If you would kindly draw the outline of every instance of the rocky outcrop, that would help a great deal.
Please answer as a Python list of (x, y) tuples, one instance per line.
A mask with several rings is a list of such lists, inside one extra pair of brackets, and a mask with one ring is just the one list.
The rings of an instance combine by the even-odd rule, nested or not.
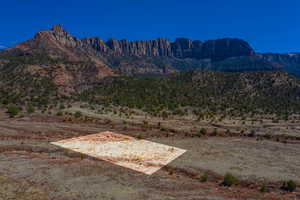
[[(5, 54), (12, 54), (20, 56), (25, 55), (43, 69), (37, 72), (42, 76), (46, 69), (49, 73), (46, 74), (53, 79), (54, 83), (65, 87), (66, 88), (72, 88), (79, 83), (83, 85), (88, 85), (96, 82), (104, 77), (116, 75), (115, 74), (112, 69), (106, 63), (104, 58), (98, 53), (106, 50), (94, 45), (101, 43), (100, 39), (94, 41), (87, 39), (84, 41), (70, 34), (59, 25), (52, 27), (52, 30), (41, 31), (36, 34), (32, 40), (27, 41), (8, 49), (3, 52)], [(41, 58), (44, 58), (44, 60), (37, 61)], [(29, 67), (31, 66), (25, 66), (24, 70)], [(54, 61), (49, 61), (50, 58)]]
[(110, 52), (110, 50), (107, 45), (106, 45), (104, 41), (97, 37), (88, 37), (90, 38), (86, 38), (81, 41), (87, 46), (90, 47), (99, 52), (108, 53)]
[(201, 58), (203, 42), (198, 40), (193, 41), (193, 40), (188, 39), (184, 38), (177, 38), (172, 44), (172, 54), (174, 57), (181, 58)]
[(221, 60), (232, 57), (245, 56), (250, 56), (254, 54), (254, 51), (248, 43), (242, 40), (236, 39), (228, 39), (212, 40), (204, 42), (197, 40), (192, 40), (184, 38), (178, 38), (173, 42), (168, 41), (170, 40), (160, 38), (155, 40), (143, 41), (134, 41), (110, 39), (105, 44), (100, 38), (90, 38), (82, 40), (85, 44), (89, 45), (97, 51), (101, 53), (107, 54), (111, 54), (121, 56), (165, 56), (179, 58), (183, 59), (187, 58), (202, 59), (208, 58), (216, 61)]
[(145, 56), (172, 56), (172, 54), (171, 43), (166, 39), (159, 39), (147, 41), (139, 41), (131, 42), (127, 40), (123, 40), (109, 39), (106, 44), (111, 50), (115, 55), (124, 55)]
[(204, 43), (202, 47), (201, 56), (201, 58), (210, 58), (213, 60), (218, 60), (216, 61), (227, 59), (225, 58), (244, 56), (251, 56), (255, 54), (254, 51), (248, 43), (242, 40), (238, 39), (230, 39), (226, 39), (210, 40)]
[(43, 41), (47, 40), (49, 42), (59, 42), (59, 45), (61, 45), (65, 47), (82, 47), (83, 45), (82, 41), (79, 39), (75, 37), (70, 34), (65, 30), (63, 28), (61, 25), (55, 25), (51, 30), (43, 31), (37, 33), (34, 38), (35, 41)]

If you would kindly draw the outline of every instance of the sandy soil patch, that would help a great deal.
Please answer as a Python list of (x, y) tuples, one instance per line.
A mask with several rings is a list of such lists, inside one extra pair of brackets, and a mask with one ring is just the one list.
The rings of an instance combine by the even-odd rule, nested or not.
[(56, 142), (52, 142), (52, 144), (84, 154), (107, 161), (114, 164), (141, 172), (145, 174), (150, 175), (154, 173), (186, 152), (186, 150), (170, 146), (149, 141), (145, 140), (139, 140), (135, 138), (128, 136), (107, 131), (101, 133), (80, 137), (63, 140)]

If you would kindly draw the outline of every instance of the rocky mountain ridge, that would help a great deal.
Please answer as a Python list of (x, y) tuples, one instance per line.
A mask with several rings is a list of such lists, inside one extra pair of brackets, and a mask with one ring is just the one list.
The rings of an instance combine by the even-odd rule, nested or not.
[[(227, 38), (207, 41), (204, 42), (199, 40), (192, 40), (184, 38), (178, 38), (173, 42), (167, 39), (159, 38), (154, 40), (142, 41), (134, 41), (110, 39), (106, 42), (97, 37), (91, 37), (82, 39), (82, 40), (70, 34), (60, 25), (56, 25), (51, 30), (41, 31), (36, 34), (32, 40), (27, 41), (8, 49), (8, 51), (16, 50), (17, 49), (23, 52), (29, 53), (31, 51), (41, 51), (45, 48), (50, 51), (52, 47), (62, 51), (66, 48), (72, 49), (76, 48), (77, 54), (75, 52), (70, 53), (69, 58), (74, 61), (75, 61), (83, 57), (80, 53), (84, 50), (90, 53), (98, 52), (97, 56), (103, 55), (130, 56), (144, 56), (153, 57), (157, 56), (166, 57), (173, 57), (181, 59), (189, 58), (198, 59), (211, 59), (214, 61), (222, 60), (230, 57), (251, 56), (255, 54), (255, 53), (251, 46), (245, 41), (238, 39)], [(52, 51), (52, 56), (56, 56), (62, 52), (57, 52), (57, 55)]]
[(111, 39), (105, 42), (99, 38), (86, 38), (82, 41), (88, 45), (89, 45), (97, 51), (104, 54), (112, 54), (120, 56), (147, 56), (151, 57), (156, 56), (162, 56), (173, 57), (183, 59), (187, 58), (202, 59), (211, 59), (215, 61), (225, 59), (229, 57), (248, 56), (254, 55), (255, 53), (251, 46), (246, 42), (242, 40), (238, 39), (224, 38), (226, 39), (210, 40), (205, 42), (197, 40), (193, 40), (185, 38), (178, 38), (173, 42), (167, 39), (159, 38), (155, 40), (141, 41), (135, 41), (121, 40)]
[(133, 41), (112, 39), (105, 41), (97, 37), (91, 37), (80, 39), (70, 34), (60, 25), (56, 25), (52, 29), (38, 32), (32, 40), (28, 40), (13, 47), (1, 51), (0, 65), (11, 66), (11, 63), (17, 63), (12, 59), (8, 59), (4, 56), (14, 56), (20, 60), (28, 60), (25, 62), (20, 62), (17, 64), (23, 72), (50, 77), (58, 85), (71, 89), (82, 85), (86, 86), (95, 84), (104, 77), (124, 74), (128, 75), (149, 74), (157, 74), (162, 75), (182, 71), (198, 69), (210, 69), (220, 71), (240, 72), (245, 71), (276, 70), (285, 70), (300, 76), (300, 54), (262, 54), (256, 53), (250, 45), (245, 41), (238, 39), (229, 38), (204, 41), (179, 38), (173, 41), (161, 38), (155, 40), (143, 41)]

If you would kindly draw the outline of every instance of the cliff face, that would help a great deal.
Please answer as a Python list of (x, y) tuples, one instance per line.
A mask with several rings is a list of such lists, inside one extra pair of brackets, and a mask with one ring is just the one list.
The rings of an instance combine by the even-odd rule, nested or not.
[(196, 40), (194, 41), (189, 39), (183, 38), (177, 38), (173, 44), (172, 42), (172, 55), (178, 58), (183, 58), (181, 59), (188, 58), (201, 58), (202, 52), (203, 42)]
[(101, 53), (108, 54), (112, 54), (120, 56), (124, 56), (128, 55), (133, 56), (165, 56), (179, 58), (183, 59), (187, 58), (202, 59), (208, 58), (214, 60), (220, 60), (225, 59), (231, 57), (246, 56), (250, 56), (254, 54), (254, 51), (248, 43), (244, 41), (237, 39), (226, 39), (212, 40), (204, 42), (197, 40), (192, 40), (184, 38), (178, 38), (173, 42), (168, 41), (170, 40), (160, 38), (155, 40), (143, 41), (134, 41), (110, 39), (105, 43), (98, 38), (90, 38), (82, 40), (85, 44), (89, 45), (97, 51)]
[(144, 56), (172, 56), (171, 45), (171, 43), (166, 39), (159, 39), (147, 41), (139, 41), (131, 42), (127, 40), (119, 40), (111, 39), (105, 44), (109, 47), (113, 54), (118, 55), (123, 55)]
[(208, 41), (203, 44), (201, 54), (202, 58), (210, 58), (213, 60), (218, 60), (216, 61), (227, 59), (225, 58), (244, 56), (251, 56), (255, 54), (254, 51), (248, 43), (242, 40), (238, 39), (220, 39), (218, 40), (212, 40)]
[(106, 45), (104, 41), (97, 37), (94, 38), (90, 37), (91, 38), (86, 38), (81, 41), (87, 46), (92, 48), (98, 52), (108, 53), (110, 50), (107, 45)]

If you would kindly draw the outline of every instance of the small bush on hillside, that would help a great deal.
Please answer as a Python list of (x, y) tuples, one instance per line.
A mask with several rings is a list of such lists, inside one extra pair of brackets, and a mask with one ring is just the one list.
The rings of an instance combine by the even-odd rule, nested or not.
[(256, 134), (255, 130), (251, 130), (248, 136), (250, 137), (254, 137)]
[(269, 190), (267, 186), (265, 185), (264, 185), (260, 188), (260, 192), (264, 193), (269, 192)]
[(223, 183), (222, 183), (223, 185), (228, 187), (239, 184), (239, 182), (238, 178), (237, 178), (231, 174), (230, 173), (226, 173), (224, 177)]
[(18, 115), (21, 110), (19, 107), (12, 105), (14, 106), (10, 106), (7, 108), (7, 112), (11, 118), (16, 117), (14, 116)]
[(82, 115), (82, 113), (78, 111), (74, 114), (75, 119), (76, 118), (80, 118)]
[(63, 114), (62, 112), (59, 112), (55, 115), (60, 116), (64, 115)]
[(59, 109), (65, 109), (65, 107), (62, 103), (59, 107)]
[(218, 132), (216, 128), (215, 127), (212, 133), (212, 136), (217, 136), (218, 134)]
[(291, 192), (295, 191), (297, 186), (295, 182), (292, 180), (288, 180), (290, 181), (285, 181), (282, 186), (282, 189), (287, 191)]
[(162, 127), (161, 126), (161, 122), (158, 122), (157, 125), (158, 128)]
[(208, 178), (208, 173), (206, 172), (202, 174), (199, 178), (200, 182), (207, 182)]
[(207, 130), (205, 128), (201, 128), (200, 132), (202, 135), (206, 135), (207, 134)]
[(29, 113), (30, 114), (35, 112), (35, 108), (33, 106), (29, 105), (27, 108), (27, 113)]
[(225, 133), (226, 135), (230, 135), (231, 133), (231, 132), (228, 128)]

